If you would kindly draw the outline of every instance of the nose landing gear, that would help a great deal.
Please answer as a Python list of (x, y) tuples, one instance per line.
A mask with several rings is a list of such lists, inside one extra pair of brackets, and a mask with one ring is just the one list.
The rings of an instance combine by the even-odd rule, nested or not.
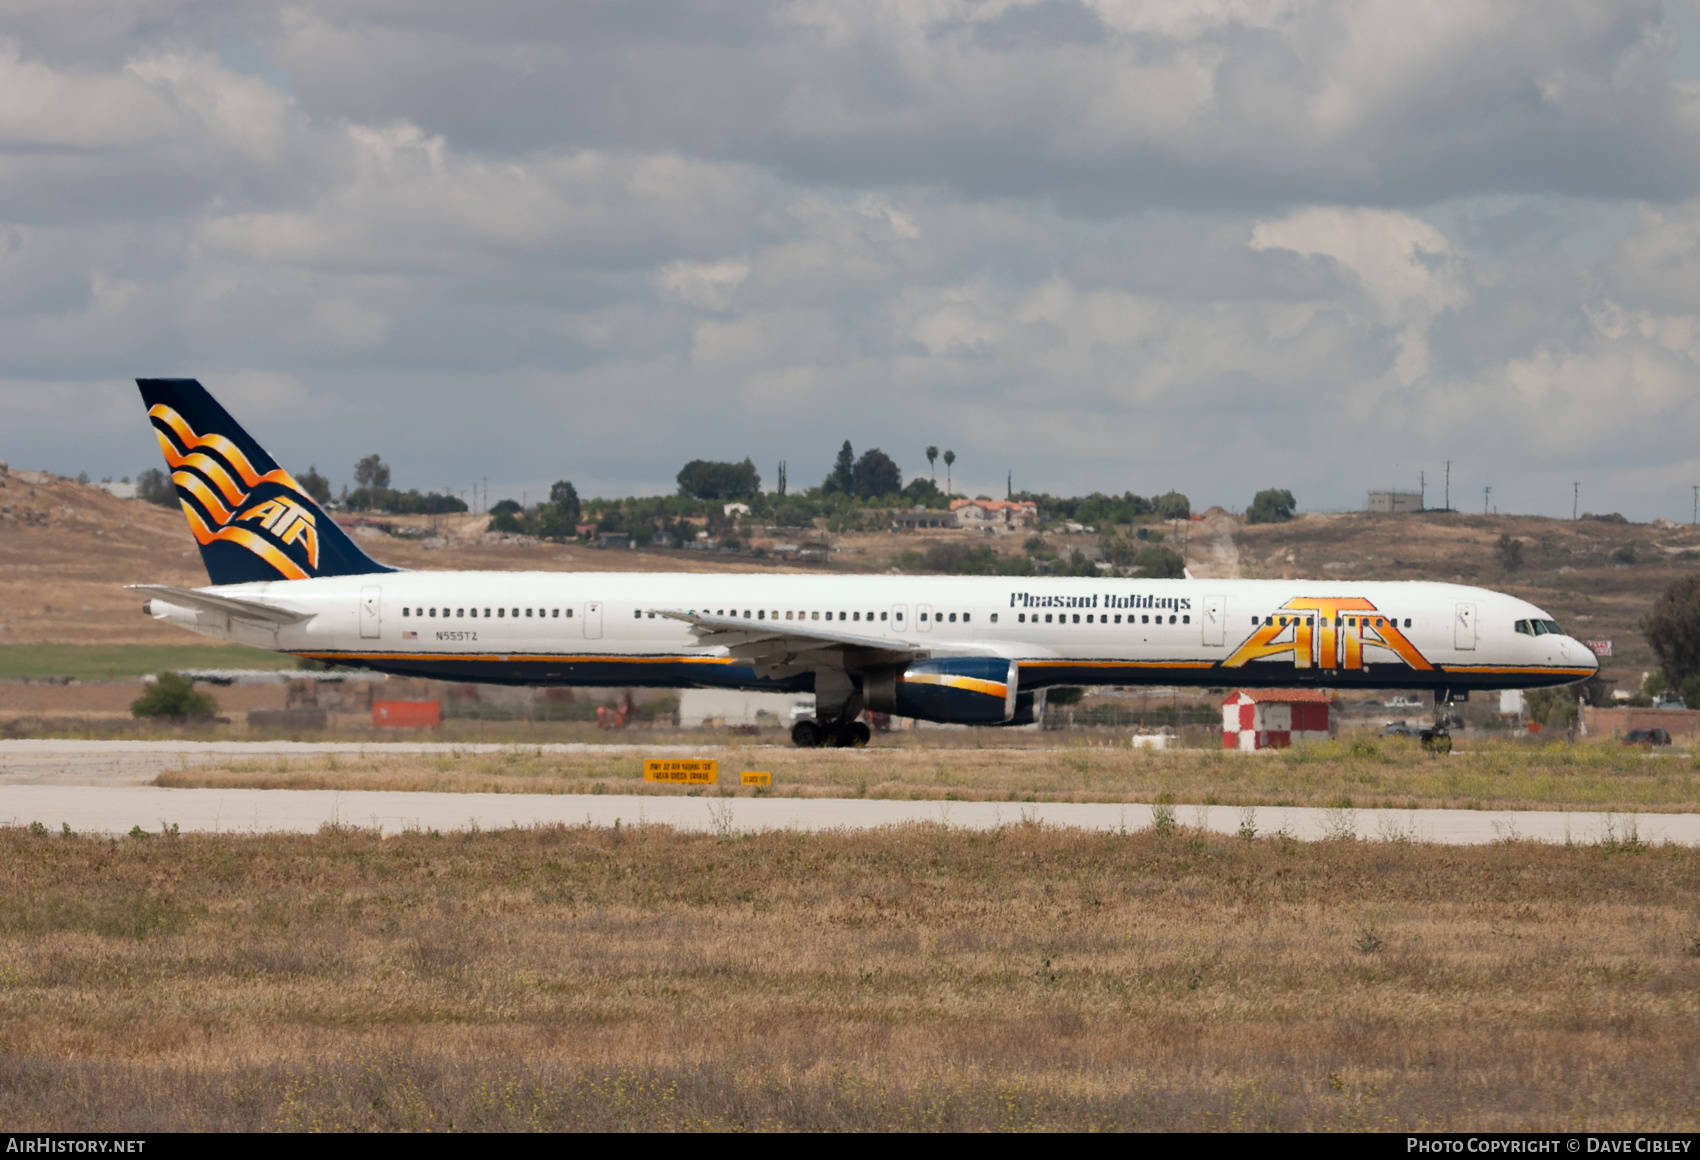
[(1440, 755), (1449, 754), (1454, 746), (1449, 728), (1454, 716), (1453, 711), (1455, 703), (1453, 691), (1449, 689), (1436, 689), (1434, 697), (1434, 724), (1420, 733), (1420, 742), (1426, 752)]
[(861, 721), (827, 722), (806, 719), (797, 722), (792, 729), (792, 739), (795, 746), (803, 748), (825, 747), (844, 748), (861, 748), (867, 745), (871, 737), (871, 732), (868, 726)]

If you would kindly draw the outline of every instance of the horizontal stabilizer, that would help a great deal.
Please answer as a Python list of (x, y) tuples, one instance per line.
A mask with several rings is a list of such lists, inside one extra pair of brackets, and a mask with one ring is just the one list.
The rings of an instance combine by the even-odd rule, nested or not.
[(286, 625), (299, 623), (311, 619), (316, 613), (301, 612), (262, 603), (214, 594), (198, 590), (162, 585), (129, 585), (131, 589), (157, 595), (166, 603), (199, 611), (205, 611), (249, 621), (273, 625)]

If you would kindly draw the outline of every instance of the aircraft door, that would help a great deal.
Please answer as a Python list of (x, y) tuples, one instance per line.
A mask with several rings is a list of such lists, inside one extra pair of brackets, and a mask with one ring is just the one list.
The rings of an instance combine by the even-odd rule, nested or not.
[(917, 623), (916, 627), (921, 631), (930, 631), (933, 623), (933, 612), (931, 604), (918, 604), (916, 607)]
[(364, 639), (378, 639), (381, 634), (381, 586), (366, 586), (361, 589), (359, 616), (359, 636)]
[(1474, 650), (1478, 636), (1477, 615), (1477, 606), (1472, 603), (1457, 603), (1455, 614), (1455, 648), (1459, 650)]
[(598, 639), (602, 638), (603, 618), (603, 603), (599, 601), (588, 601), (583, 606), (583, 617), (584, 635), (586, 639)]
[(1201, 616), (1203, 637), (1202, 643), (1207, 646), (1222, 646), (1225, 641), (1225, 597), (1219, 595), (1205, 596)]

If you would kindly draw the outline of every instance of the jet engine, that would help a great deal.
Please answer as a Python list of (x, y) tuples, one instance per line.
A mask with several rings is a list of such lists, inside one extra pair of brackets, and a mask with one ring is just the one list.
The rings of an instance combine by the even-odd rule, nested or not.
[(870, 672), (863, 677), (863, 697), (868, 710), (943, 723), (982, 725), (1025, 724), (1035, 720), (1035, 710), (1042, 711), (1042, 694), (1018, 692), (1019, 666), (1014, 660), (991, 657), (933, 659)]

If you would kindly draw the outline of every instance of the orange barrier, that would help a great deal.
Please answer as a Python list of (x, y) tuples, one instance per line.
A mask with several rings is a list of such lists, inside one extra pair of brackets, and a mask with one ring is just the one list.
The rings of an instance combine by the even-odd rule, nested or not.
[(436, 701), (373, 701), (372, 706), (372, 718), (374, 727), (436, 729), (441, 723), (441, 704)]

